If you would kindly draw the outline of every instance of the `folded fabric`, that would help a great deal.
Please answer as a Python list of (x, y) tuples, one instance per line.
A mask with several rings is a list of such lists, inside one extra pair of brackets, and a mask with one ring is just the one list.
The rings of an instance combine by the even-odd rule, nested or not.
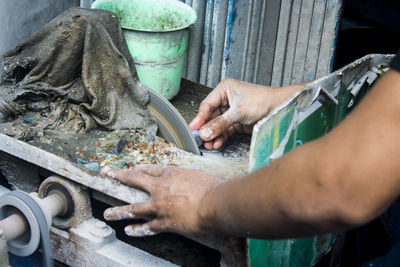
[(28, 116), (30, 120), (34, 122), (37, 129), (58, 129), (72, 131), (86, 131), (100, 126), (109, 129), (127, 129), (154, 128), (156, 124), (155, 120), (146, 107), (149, 100), (147, 89), (139, 83), (137, 74), (116, 15), (108, 11), (77, 8), (72, 8), (51, 21), (12, 50), (7, 52), (3, 57), (0, 87), (0, 122), (8, 122)]

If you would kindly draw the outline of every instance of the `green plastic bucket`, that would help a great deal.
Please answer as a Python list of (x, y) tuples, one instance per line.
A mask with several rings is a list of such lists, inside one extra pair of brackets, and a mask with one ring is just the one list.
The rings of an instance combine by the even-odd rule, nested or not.
[(92, 8), (108, 10), (113, 12), (117, 15), (124, 33), (130, 52), (135, 62), (135, 66), (141, 83), (165, 96), (168, 99), (172, 99), (179, 91), (182, 74), (187, 50), (189, 34), (189, 27), (193, 25), (197, 18), (196, 12), (189, 6), (181, 2), (174, 0), (97, 0), (92, 4)]

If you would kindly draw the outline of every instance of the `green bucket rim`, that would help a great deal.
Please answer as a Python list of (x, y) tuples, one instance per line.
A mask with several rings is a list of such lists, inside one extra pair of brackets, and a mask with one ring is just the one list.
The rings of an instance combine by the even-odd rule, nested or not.
[[(189, 18), (190, 22), (187, 25), (175, 28), (162, 30), (153, 30), (137, 28), (129, 27), (125, 26), (121, 24), (121, 28), (123, 29), (141, 32), (157, 33), (168, 32), (180, 31), (181, 30), (186, 29), (194, 25), (194, 24), (197, 20), (197, 14), (195, 10), (190, 6), (186, 4), (176, 0), (163, 0), (163, 2), (168, 2), (174, 5), (176, 5), (185, 9), (190, 13), (190, 17)], [(108, 2), (112, 1), (113, 0), (96, 0), (91, 4), (91, 8), (93, 9), (97, 9), (97, 5)], [(148, 1), (158, 2), (161, 0), (145, 0)], [(107, 10), (111, 12), (113, 11), (109, 10)], [(101, 9), (104, 10), (106, 9)]]

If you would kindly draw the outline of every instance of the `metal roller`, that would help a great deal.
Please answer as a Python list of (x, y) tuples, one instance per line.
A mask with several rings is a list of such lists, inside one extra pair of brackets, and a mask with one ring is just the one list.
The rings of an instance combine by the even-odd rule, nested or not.
[(52, 175), (42, 182), (39, 188), (38, 193), (39, 198), (45, 199), (55, 193), (63, 197), (65, 203), (67, 203), (65, 212), (52, 217), (52, 224), (56, 227), (61, 229), (65, 229), (76, 226), (81, 222), (91, 217), (92, 215), (90, 204), (90, 198), (88, 193), (83, 186), (77, 184), (73, 182), (56, 175)]
[(2, 190), (0, 196), (0, 228), (4, 238), (8, 244), (8, 250), (12, 253), (18, 256), (28, 256), (35, 252), (41, 242), (44, 266), (53, 266), (51, 252), (49, 233), (50, 226), (53, 224), (60, 228), (67, 228), (76, 225), (91, 216), (91, 211), (89, 197), (86, 191), (76, 184), (57, 176), (51, 176), (42, 183), (39, 189), (39, 196), (35, 193), (28, 194), (18, 190), (5, 192)]
[[(36, 196), (28, 194), (22, 191), (16, 190), (2, 195), (0, 205), (0, 214), (3, 215), (11, 212), (14, 214), (0, 221), (0, 228), (4, 231), (6, 238), (13, 239), (8, 241), (8, 250), (18, 256), (28, 256), (35, 252), (40, 242), (42, 250), (43, 266), (48, 267), (54, 266), (52, 258), (52, 254), (49, 233), (52, 215), (61, 213), (65, 208), (65, 204), (61, 197), (54, 194), (43, 200), (39, 200)], [(8, 236), (7, 233), (13, 233)]]

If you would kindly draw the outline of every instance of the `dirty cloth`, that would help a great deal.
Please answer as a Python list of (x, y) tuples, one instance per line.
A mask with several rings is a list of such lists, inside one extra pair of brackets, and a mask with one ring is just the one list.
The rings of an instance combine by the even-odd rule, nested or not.
[(155, 120), (146, 107), (149, 100), (147, 89), (139, 83), (136, 71), (117, 18), (113, 13), (103, 10), (94, 10), (79, 8), (72, 8), (51, 21), (38, 31), (27, 38), (14, 49), (4, 54), (1, 69), (2, 73), (0, 84), (0, 124), (16, 127), (22, 122), (29, 124), (35, 129), (57, 129), (71, 131), (87, 131), (100, 126), (109, 129), (140, 129), (157, 127)]

